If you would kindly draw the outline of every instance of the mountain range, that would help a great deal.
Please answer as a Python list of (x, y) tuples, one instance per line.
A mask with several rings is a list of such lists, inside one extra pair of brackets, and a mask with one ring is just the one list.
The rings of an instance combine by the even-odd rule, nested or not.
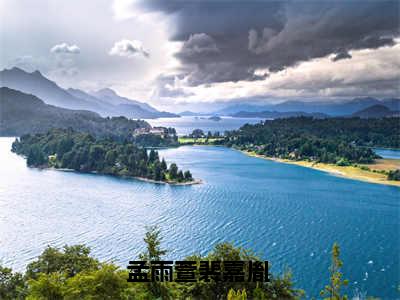
[(387, 107), (383, 105), (379, 104), (377, 104), (364, 109), (352, 114), (351, 117), (370, 118), (375, 118), (396, 117), (400, 117), (400, 111), (396, 110), (398, 111), (391, 110)]
[(355, 99), (339, 101), (333, 101), (329, 102), (323, 101), (310, 102), (298, 100), (296, 101), (287, 101), (276, 104), (270, 104), (258, 105), (246, 103), (242, 103), (231, 105), (212, 113), (212, 114), (233, 116), (240, 112), (263, 112), (267, 111), (272, 112), (291, 112), (314, 113), (322, 113), (331, 116), (347, 116), (374, 105), (381, 105), (386, 107), (392, 111), (400, 111), (400, 99), (395, 98), (391, 99), (385, 99), (381, 100), (374, 98), (355, 98)]
[[(299, 117), (301, 116), (317, 118), (318, 119), (331, 117), (328, 115), (323, 113), (315, 112), (310, 113), (299, 111), (280, 112), (274, 111), (267, 111), (255, 112), (241, 111), (231, 115), (232, 117), (249, 118), (254, 118), (273, 119), (282, 118)], [(376, 118), (399, 117), (400, 115), (400, 111), (396, 110), (391, 110), (386, 106), (382, 104), (376, 104), (360, 110), (348, 115), (344, 115), (340, 117), (348, 117), (371, 118)]]
[(72, 128), (79, 131), (89, 132), (94, 135), (110, 136), (117, 135), (127, 135), (134, 130), (138, 128), (151, 128), (147, 122), (140, 120), (131, 120), (124, 117), (119, 117), (103, 118), (98, 113), (82, 110), (73, 110), (59, 107), (47, 104), (37, 97), (31, 94), (22, 93), (22, 92), (4, 87), (0, 87), (0, 136), (19, 136), (29, 133), (34, 133), (45, 132), (52, 128)]
[[(164, 117), (179, 117), (179, 115), (159, 110), (146, 103), (120, 96), (114, 90), (107, 88), (92, 92), (88, 92), (75, 88), (64, 89), (44, 76), (38, 70), (30, 73), (15, 67), (0, 71), (0, 87), (6, 87), (36, 96), (47, 104), (53, 105), (58, 107), (76, 110), (88, 110), (96, 112), (102, 116), (123, 116), (134, 119), (150, 119)], [(316, 101), (312, 102), (299, 100), (286, 101), (278, 104), (254, 104), (246, 102), (227, 105), (224, 109), (204, 114), (186, 111), (179, 114), (183, 116), (215, 115), (220, 116), (247, 117), (278, 118), (296, 116), (312, 116), (318, 118), (330, 116), (358, 116), (362, 117), (374, 115), (378, 117), (383, 116), (397, 115), (396, 112), (400, 111), (400, 99), (394, 98), (381, 100), (369, 97), (370, 98), (358, 98), (340, 101)], [(368, 111), (369, 107), (378, 107)], [(389, 111), (384, 111), (385, 107)]]
[(77, 109), (90, 110), (98, 113), (103, 116), (124, 116), (137, 119), (148, 119), (164, 117), (178, 117), (178, 115), (163, 111), (159, 111), (153, 107), (145, 103), (119, 96), (116, 92), (109, 88), (90, 93), (77, 89), (70, 88), (64, 89), (44, 76), (38, 70), (30, 73), (15, 67), (13, 68), (0, 71), (0, 87), (6, 87), (36, 96), (48, 104), (69, 109)]
[(232, 117), (247, 118), (254, 118), (273, 119), (282, 118), (299, 117), (301, 116), (318, 118), (319, 119), (329, 117), (328, 115), (321, 113), (311, 113), (292, 111), (294, 112), (283, 112), (271, 111), (251, 112), (245, 111), (241, 111), (231, 115)]
[[(5, 87), (0, 87), (0, 136), (20, 136), (24, 134), (31, 133), (45, 132), (52, 128), (72, 128), (79, 131), (83, 131), (91, 133), (95, 135), (112, 136), (127, 136), (129, 133), (138, 128), (151, 128), (147, 122), (131, 120), (125, 117), (101, 117), (98, 113), (84, 110), (73, 110), (59, 107), (47, 104), (34, 95), (25, 93)], [(239, 112), (234, 116), (241, 117), (278, 118), (285, 118), (299, 116), (311, 116), (317, 118), (330, 117), (321, 113), (285, 112), (275, 112), (265, 111), (263, 112)], [(382, 105), (374, 105), (346, 117), (374, 118), (391, 117), (400, 117), (400, 111), (393, 111)]]

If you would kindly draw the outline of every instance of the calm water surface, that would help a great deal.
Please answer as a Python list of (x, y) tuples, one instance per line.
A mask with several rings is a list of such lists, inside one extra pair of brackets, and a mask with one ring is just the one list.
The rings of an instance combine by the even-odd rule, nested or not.
[(149, 122), (153, 126), (159, 126), (174, 127), (176, 130), (178, 135), (185, 135), (191, 133), (195, 129), (201, 129), (205, 132), (209, 131), (213, 132), (219, 131), (221, 134), (228, 130), (233, 130), (237, 129), (247, 123), (252, 124), (258, 123), (264, 119), (256, 118), (244, 118), (222, 117), (220, 121), (209, 120), (207, 116), (201, 116), (197, 117), (187, 116), (188, 117), (172, 118), (168, 118), (150, 119), (145, 121)]
[(392, 149), (374, 148), (374, 152), (381, 156), (381, 157), (391, 159), (400, 159), (400, 150)]
[(169, 250), (168, 259), (180, 259), (195, 252), (206, 253), (216, 242), (229, 241), (251, 248), (272, 262), (274, 272), (279, 272), (288, 266), (292, 269), (297, 286), (305, 289), (309, 296), (317, 296), (328, 278), (329, 252), (334, 241), (339, 242), (342, 250), (345, 277), (350, 279), (350, 296), (356, 288), (384, 299), (394, 299), (399, 296), (396, 287), (400, 282), (400, 237), (399, 233), (400, 219), (399, 188), (366, 183), (332, 176), (315, 170), (250, 157), (226, 148), (201, 146), (162, 150), (161, 155), (169, 161), (174, 161), (185, 169), (190, 169), (196, 178), (204, 179), (204, 183), (200, 185), (180, 187), (154, 184), (99, 175), (92, 175), (26, 168), (24, 159), (10, 152), (12, 139), (0, 137), (0, 259), (2, 264), (20, 271), (48, 245), (61, 246), (65, 244), (85, 243), (92, 247), (94, 255), (103, 260), (112, 260), (124, 267), (130, 259), (135, 258), (144, 248), (143, 238), (145, 225), (157, 224), (161, 226), (164, 239), (163, 245)]

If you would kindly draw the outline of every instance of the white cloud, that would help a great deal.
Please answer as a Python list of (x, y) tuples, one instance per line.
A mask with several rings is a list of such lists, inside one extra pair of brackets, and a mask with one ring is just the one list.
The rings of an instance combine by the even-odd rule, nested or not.
[(148, 11), (142, 10), (137, 7), (137, 0), (112, 0), (112, 8), (113, 16), (115, 20), (121, 22), (125, 21), (129, 19), (134, 19), (140, 22), (156, 24), (163, 27), (163, 23), (167, 21), (167, 19), (163, 17), (161, 12), (153, 11)]
[(137, 40), (132, 40), (124, 39), (115, 43), (111, 50), (109, 51), (109, 55), (115, 56), (130, 57), (128, 58), (139, 56), (143, 56), (147, 58), (149, 57), (149, 52), (145, 50), (141, 42)]
[(68, 44), (64, 42), (65, 43), (58, 44), (52, 47), (50, 50), (51, 53), (55, 53), (72, 54), (79, 54), (80, 52), (80, 48), (76, 45), (68, 45)]
[(114, 0), (112, 6), (114, 17), (118, 20), (125, 20), (135, 16), (136, 14), (132, 11), (132, 7), (134, 3), (134, 0)]
[(199, 102), (210, 103), (218, 101), (228, 101), (243, 98), (263, 99), (274, 102), (293, 98), (318, 99), (349, 98), (362, 96), (381, 97), (400, 97), (400, 39), (397, 38), (395, 46), (388, 46), (375, 49), (355, 50), (350, 52), (351, 59), (332, 61), (333, 55), (307, 61), (278, 72), (270, 72), (266, 69), (256, 71), (269, 75), (263, 80), (214, 83), (195, 86), (184, 86), (185, 79), (180, 81), (179, 89), (187, 96), (170, 98), (175, 103), (194, 103)]

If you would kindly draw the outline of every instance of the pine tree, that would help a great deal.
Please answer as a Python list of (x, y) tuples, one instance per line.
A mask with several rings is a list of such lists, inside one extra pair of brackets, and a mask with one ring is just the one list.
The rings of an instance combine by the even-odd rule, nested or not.
[(167, 169), (167, 165), (164, 158), (163, 158), (161, 162), (161, 169), (164, 171), (168, 170)]
[[(152, 261), (160, 261), (161, 259), (167, 252), (166, 250), (161, 248), (161, 243), (162, 239), (160, 236), (161, 232), (159, 226), (146, 226), (146, 232), (145, 236), (144, 241), (146, 245), (146, 251), (138, 256), (140, 260), (149, 262)], [(151, 288), (152, 292), (157, 298), (161, 296), (162, 291), (161, 286), (159, 282), (151, 282)]]
[(154, 163), (154, 162), (159, 160), (158, 153), (157, 151), (156, 153), (156, 151), (152, 149), (149, 154), (149, 161), (150, 163)]
[(172, 180), (177, 178), (178, 170), (178, 168), (176, 164), (174, 163), (173, 163), (170, 165), (169, 172), (170, 177)]
[(330, 284), (325, 286), (324, 290), (320, 292), (321, 297), (326, 297), (325, 300), (346, 300), (348, 299), (347, 295), (341, 296), (341, 288), (348, 285), (348, 279), (342, 279), (343, 275), (341, 272), (341, 269), (344, 263), (340, 259), (340, 249), (338, 244), (334, 243), (332, 250), (332, 263), (330, 269)]
[(184, 180), (184, 176), (182, 170), (179, 170), (177, 176), (177, 180), (179, 181), (183, 181)]
[(158, 181), (162, 180), (162, 170), (159, 162), (155, 164), (154, 171), (154, 180)]
[(185, 171), (184, 175), (184, 179), (187, 181), (189, 181), (193, 179), (192, 176), (191, 172), (188, 170), (186, 171)]

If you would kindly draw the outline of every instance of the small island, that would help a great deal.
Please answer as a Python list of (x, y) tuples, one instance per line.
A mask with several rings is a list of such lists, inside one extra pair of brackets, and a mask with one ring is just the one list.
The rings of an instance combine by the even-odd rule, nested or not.
[(153, 149), (149, 151), (126, 140), (120, 141), (110, 138), (96, 138), (90, 134), (78, 132), (71, 129), (53, 129), (44, 134), (24, 135), (20, 138), (15, 140), (12, 146), (12, 151), (27, 158), (27, 165), (31, 167), (46, 168), (53, 168), (61, 170), (71, 170), (79, 172), (104, 174), (116, 176), (136, 178), (136, 179), (158, 183), (164, 183), (178, 185), (187, 185), (199, 183), (201, 181), (193, 179), (191, 172), (187, 169), (184, 173), (175, 163), (171, 163), (168, 167), (164, 159), (160, 159), (157, 151)]
[(208, 118), (209, 120), (216, 121), (221, 121), (222, 118), (218, 116), (212, 116)]

